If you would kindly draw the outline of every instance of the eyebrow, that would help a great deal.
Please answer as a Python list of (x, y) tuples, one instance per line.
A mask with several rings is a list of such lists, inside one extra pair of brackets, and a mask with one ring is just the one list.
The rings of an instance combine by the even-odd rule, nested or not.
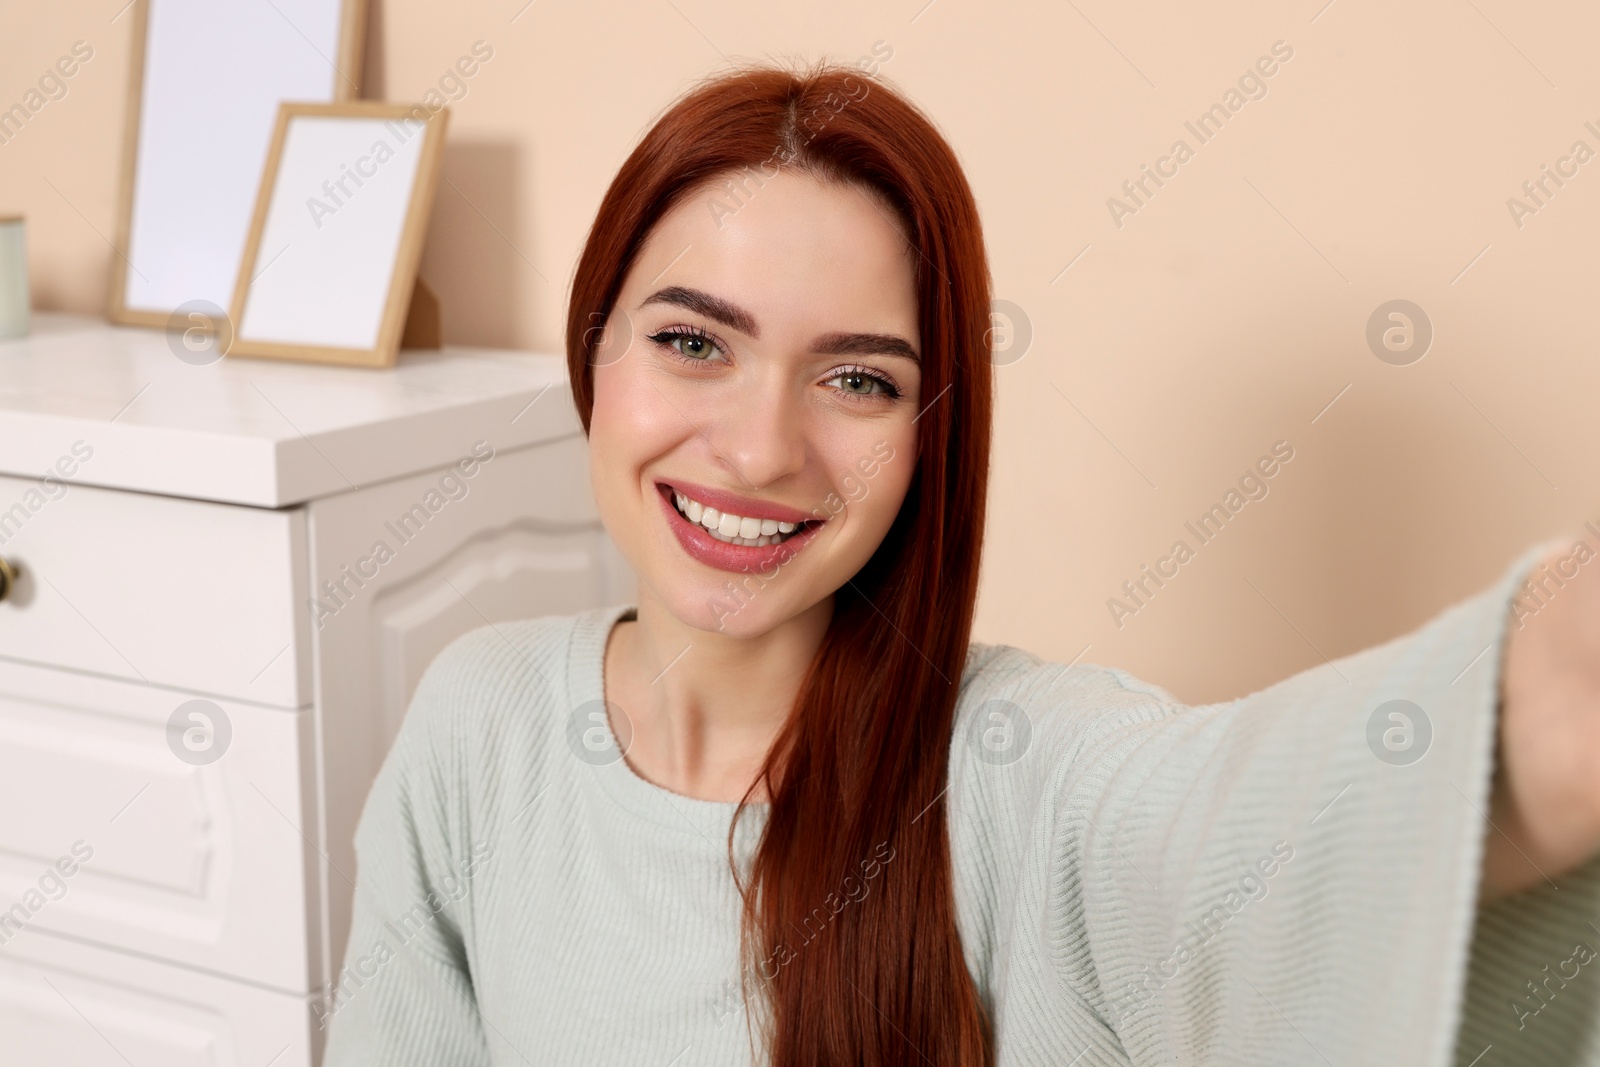
[[(700, 290), (681, 286), (670, 286), (655, 292), (640, 303), (640, 308), (657, 303), (680, 307), (697, 313), (754, 338), (759, 338), (759, 327), (751, 314), (731, 302)], [(823, 355), (862, 355), (877, 354), (903, 357), (915, 361), (920, 359), (916, 349), (905, 339), (897, 335), (860, 332), (833, 332), (821, 336), (813, 343), (813, 350)]]
[(817, 353), (828, 355), (864, 355), (877, 354), (903, 357), (915, 361), (919, 361), (919, 355), (910, 343), (897, 335), (866, 333), (831, 333), (819, 338), (812, 346)]
[(681, 307), (705, 316), (731, 328), (736, 329), (754, 338), (759, 338), (759, 329), (752, 315), (730, 302), (699, 290), (680, 286), (670, 286), (654, 292), (640, 304), (640, 309), (655, 302)]

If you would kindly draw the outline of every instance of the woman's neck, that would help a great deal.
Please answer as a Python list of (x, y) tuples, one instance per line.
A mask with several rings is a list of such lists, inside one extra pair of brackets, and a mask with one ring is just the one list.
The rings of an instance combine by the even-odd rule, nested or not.
[[(783, 725), (832, 617), (831, 597), (757, 637), (737, 637), (687, 627), (646, 590), (641, 588), (636, 621), (616, 624), (606, 647), (604, 664), (605, 696), (612, 709), (612, 725), (631, 768), (644, 779), (684, 796), (727, 802), (743, 798)], [(764, 787), (749, 797), (757, 803), (768, 800)]]

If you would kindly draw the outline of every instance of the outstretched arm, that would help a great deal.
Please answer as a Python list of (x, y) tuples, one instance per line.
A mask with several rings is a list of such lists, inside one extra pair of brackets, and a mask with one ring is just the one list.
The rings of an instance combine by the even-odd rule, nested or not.
[(1516, 893), (1573, 870), (1600, 849), (1600, 554), (1588, 536), (1547, 554), (1513, 602), (1502, 678), (1499, 753), (1489, 816), (1494, 828), (1486, 842), (1482, 889), (1484, 901)]
[[(1582, 652), (1568, 649), (1553, 669), (1519, 652), (1516, 679), (1505, 678), (1511, 637), (1521, 621), (1524, 643), (1564, 599), (1585, 610), (1572, 578), (1530, 619), (1516, 598), (1550, 552), (1543, 547), (1523, 553), (1492, 588), (1452, 607), (1412, 633), (1223, 704), (1183, 708), (1165, 694), (1101, 667), (1016, 669), (1016, 692), (996, 694), (1025, 709), (1034, 726), (1025, 769), (1045, 803), (1018, 852), (1048, 857), (1037, 891), (1017, 894), (1017, 909), (1042, 908), (1044, 932), (1034, 961), (1016, 938), (1008, 949), (1011, 968), (1056, 978), (1027, 988), (1054, 1000), (1034, 1033), (1020, 1008), (1011, 1047), (1038, 1047), (1042, 1062), (1067, 1062), (1090, 1047), (1104, 1063), (1239, 1062), (1465, 1064), (1522, 1063), (1600, 1066), (1600, 1007), (1591, 969), (1600, 905), (1600, 862), (1582, 862), (1595, 848), (1594, 799), (1574, 814), (1572, 797), (1600, 786), (1583, 768), (1584, 697), (1569, 693)], [(1522, 868), (1498, 861), (1492, 886), (1482, 878), (1496, 814), (1495, 767), (1514, 761), (1503, 794), (1521, 807), (1504, 846)]]

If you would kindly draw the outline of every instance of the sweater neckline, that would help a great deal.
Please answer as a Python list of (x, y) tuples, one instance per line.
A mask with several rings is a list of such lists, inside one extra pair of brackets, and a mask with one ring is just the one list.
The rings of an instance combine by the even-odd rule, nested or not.
[[(704, 838), (719, 851), (726, 850), (729, 826), (738, 807), (737, 802), (711, 800), (683, 795), (642, 778), (627, 762), (611, 726), (609, 714), (594, 716), (591, 720), (604, 725), (606, 749), (614, 758), (590, 764), (595, 778), (606, 794), (622, 808), (667, 830)], [(617, 623), (636, 618), (636, 605), (625, 604), (587, 610), (579, 614), (570, 648), (567, 674), (572, 690), (572, 707), (605, 707), (604, 680), (604, 655), (610, 635)], [(739, 822), (735, 847), (744, 848), (753, 843), (769, 809), (768, 802), (751, 802)]]

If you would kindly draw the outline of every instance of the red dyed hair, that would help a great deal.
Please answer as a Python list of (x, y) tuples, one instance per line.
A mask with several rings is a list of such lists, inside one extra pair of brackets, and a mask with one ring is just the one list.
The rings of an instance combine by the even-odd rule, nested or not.
[[(577, 268), (567, 320), (566, 347), (573, 392), (586, 432), (593, 406), (593, 351), (637, 253), (657, 220), (691, 193), (734, 172), (756, 182), (783, 167), (876, 191), (898, 216), (915, 256), (924, 412), (918, 420), (918, 463), (896, 521), (868, 563), (837, 594), (829, 628), (761, 773), (770, 797), (769, 818), (742, 892), (741, 947), (773, 1067), (927, 1063), (976, 1067), (993, 1062), (990, 1022), (965, 963), (957, 925), (945, 796), (953, 723), (977, 590), (992, 418), (988, 268), (975, 201), (954, 152), (925, 115), (881, 81), (849, 68), (823, 66), (800, 73), (764, 67), (742, 69), (702, 84), (669, 108), (628, 157), (605, 195)], [(876, 860), (876, 876), (858, 900), (848, 888)], [(803, 945), (795, 936), (822, 925)], [(839, 907), (842, 886), (853, 902)]]

